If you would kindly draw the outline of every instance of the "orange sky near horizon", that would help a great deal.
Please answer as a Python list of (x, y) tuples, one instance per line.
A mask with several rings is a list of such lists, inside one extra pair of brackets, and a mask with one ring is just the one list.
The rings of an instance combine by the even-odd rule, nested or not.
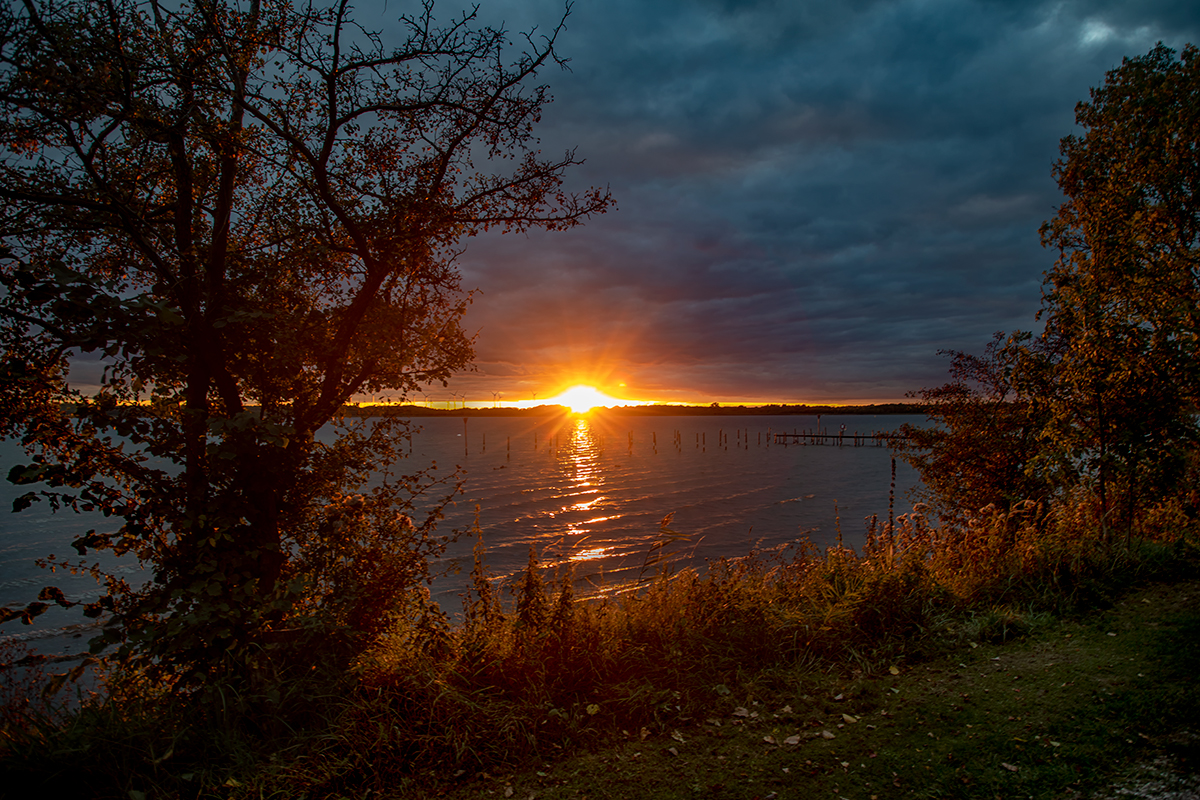
[(492, 399), (481, 399), (445, 390), (441, 392), (432, 391), (402, 399), (386, 395), (357, 397), (358, 402), (365, 404), (385, 404), (402, 403), (437, 408), (529, 408), (558, 405), (567, 407), (574, 413), (584, 413), (595, 408), (649, 405), (707, 406), (715, 403), (724, 406), (806, 405), (845, 406), (900, 402), (874, 399), (857, 402), (830, 402), (826, 400), (779, 398), (749, 399), (741, 397), (727, 398), (676, 397), (668, 398), (635, 397), (622, 383), (609, 391), (589, 383), (563, 384), (561, 390), (544, 393), (531, 393), (526, 399), (516, 399), (517, 393), (494, 392)]

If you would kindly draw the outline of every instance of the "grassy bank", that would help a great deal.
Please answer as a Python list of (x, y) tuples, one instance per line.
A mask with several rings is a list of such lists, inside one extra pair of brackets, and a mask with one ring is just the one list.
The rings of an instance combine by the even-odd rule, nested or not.
[[(490, 580), (480, 550), (463, 624), (452, 627), (417, 593), (370, 653), (335, 670), (317, 646), (265, 666), (255, 685), (226, 684), (184, 698), (141, 680), (137, 672), (115, 673), (109, 699), (59, 717), (41, 716), (36, 704), (8, 711), (2, 756), (9, 791), (55, 790), (109, 797), (425, 797), (452, 791), (464, 796), (661, 797), (878, 796), (1047, 797), (1092, 792), (1113, 779), (1116, 769), (1200, 714), (1193, 686), (1196, 635), (1195, 538), (1188, 528), (1162, 525), (1127, 540), (1082, 524), (1086, 508), (1048, 517), (1024, 507), (1011, 514), (984, 514), (960, 528), (933, 528), (918, 513), (875, 525), (862, 552), (836, 547), (713, 563), (706, 573), (654, 574), (652, 547), (641, 590), (601, 601), (577, 601), (569, 574), (547, 575), (533, 553), (524, 577), (503, 589)], [(1109, 608), (1132, 589), (1153, 582), (1165, 587)]]
[(1184, 581), (1152, 586), (1130, 594), (1106, 611), (1071, 619), (1033, 616), (1007, 641), (980, 641), (966, 629), (931, 658), (902, 659), (876, 672), (832, 669), (763, 677), (736, 696), (715, 696), (703, 719), (682, 720), (668, 731), (630, 731), (617, 745), (517, 772), (462, 776), (458, 781), (424, 787), (451, 798), (655, 798), (964, 797), (1194, 797), (1200, 790), (1200, 694), (1195, 677), (1200, 668), (1200, 581)]

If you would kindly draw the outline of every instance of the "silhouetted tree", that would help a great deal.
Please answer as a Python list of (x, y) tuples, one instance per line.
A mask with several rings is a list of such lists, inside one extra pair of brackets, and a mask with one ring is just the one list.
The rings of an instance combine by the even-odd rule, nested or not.
[(1067, 199), (1042, 230), (1043, 244), (1058, 249), (1060, 257), (1048, 276), (1043, 315), (1049, 334), (1062, 343), (1050, 395), (1047, 439), (1057, 443), (1068, 458), (1060, 462), (1094, 485), (1104, 519), (1117, 514), (1128, 528), (1141, 501), (1173, 492), (1184, 472), (1187, 451), (1194, 446), (1196, 402), (1200, 394), (1200, 129), (1200, 58), (1194, 46), (1185, 47), (1180, 57), (1161, 44), (1146, 55), (1123, 61), (1075, 112), (1084, 134), (1065, 137), (1053, 172)]
[(1200, 390), (1200, 123), (1200, 53), (1189, 44), (1180, 56), (1160, 45), (1145, 56), (1124, 60), (1076, 111), (1084, 135), (1064, 137), (1053, 173), (1067, 199), (1041, 231), (1044, 245), (1057, 249), (1060, 257), (1048, 275), (1040, 318), (1046, 326), (1042, 336), (996, 337), (982, 358), (953, 352), (952, 383), (919, 393), (937, 427), (922, 430), (908, 425), (900, 453), (918, 469), (933, 502), (942, 513), (969, 513), (988, 503), (1004, 509), (1016, 501), (1049, 497), (1078, 487), (1094, 491), (1104, 528), (1115, 516), (1129, 533), (1141, 508), (1178, 492), (1193, 476)]
[(910, 463), (923, 479), (919, 498), (946, 520), (969, 519), (988, 506), (1005, 513), (1024, 500), (1047, 501), (1053, 490), (1039, 463), (1041, 433), (1047, 419), (1044, 396), (1047, 367), (1053, 361), (1044, 339), (1036, 339), (1026, 332), (1007, 336), (998, 332), (980, 357), (956, 351), (943, 351), (951, 357), (951, 382), (914, 393), (933, 426), (901, 425), (895, 448), (898, 455)]
[[(21, 436), (34, 460), (11, 471), (16, 483), (46, 481), (52, 491), (21, 498), (102, 510), (122, 520), (113, 530), (90, 532), (74, 544), (81, 555), (94, 548), (135, 554), (154, 574), (142, 589), (115, 579), (86, 613), (111, 616), (105, 635), (161, 668), (202, 680), (228, 666), (238, 670), (305, 626), (358, 643), (378, 631), (423, 575), (438, 504), (417, 515), (409, 500), (428, 485), (417, 471), (364, 491), (369, 471), (395, 463), (396, 425), (360, 427), (327, 444), (315, 436), (355, 393), (393, 392), (401, 397), (468, 364), (473, 344), (458, 324), (467, 304), (453, 261), (461, 238), (488, 229), (567, 228), (610, 206), (608, 192), (565, 193), (560, 187), (576, 157), (544, 158), (532, 134), (549, 94), (533, 81), (541, 68), (559, 61), (553, 45), (562, 26), (526, 37), (514, 56), (504, 31), (479, 26), (471, 12), (439, 27), (429, 3), (399, 21), (402, 38), (394, 46), (352, 21), (349, 2), (294, 6), (287, 0), (100, 0), (31, 0), (0, 5), (0, 220), (3, 226), (0, 320), (4, 378), (2, 433)], [(69, 369), (79, 353), (102, 354), (105, 374), (96, 388), (76, 384)], [(35, 615), (49, 602), (74, 603), (48, 588), (38, 602), (4, 616)]]

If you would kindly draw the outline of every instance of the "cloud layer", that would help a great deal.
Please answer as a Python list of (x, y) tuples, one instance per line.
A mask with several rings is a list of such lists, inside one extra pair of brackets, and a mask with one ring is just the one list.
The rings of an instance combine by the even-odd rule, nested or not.
[[(1123, 57), (1145, 54), (1158, 40), (1176, 48), (1199, 39), (1200, 9), (1188, 2), (950, 2), (946, 0), (865, 0), (843, 3), (748, 0), (579, 0), (557, 45), (571, 71), (543, 73), (555, 96), (539, 132), (547, 153), (575, 147), (587, 163), (570, 176), (572, 186), (608, 185), (620, 208), (567, 233), (472, 238), (461, 261), (465, 285), (479, 290), (466, 324), (478, 332), (477, 371), (457, 377), (450, 389), (478, 400), (544, 398), (583, 378), (620, 397), (694, 402), (881, 402), (945, 379), (944, 349), (980, 350), (994, 331), (1034, 327), (1043, 273), (1055, 257), (1040, 246), (1038, 228), (1061, 200), (1050, 174), (1060, 138), (1074, 131), (1074, 107)], [(511, 0), (482, 6), (481, 17), (514, 30), (555, 24), (563, 7), (543, 0)], [(439, 386), (428, 397), (449, 400)]]

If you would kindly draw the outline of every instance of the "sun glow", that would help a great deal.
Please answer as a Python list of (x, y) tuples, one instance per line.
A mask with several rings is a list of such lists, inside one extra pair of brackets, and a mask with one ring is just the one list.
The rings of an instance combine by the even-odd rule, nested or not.
[(575, 413), (585, 413), (596, 407), (620, 405), (624, 402), (608, 395), (591, 386), (583, 385), (575, 385), (555, 396), (546, 400), (546, 404), (555, 404), (569, 407)]

